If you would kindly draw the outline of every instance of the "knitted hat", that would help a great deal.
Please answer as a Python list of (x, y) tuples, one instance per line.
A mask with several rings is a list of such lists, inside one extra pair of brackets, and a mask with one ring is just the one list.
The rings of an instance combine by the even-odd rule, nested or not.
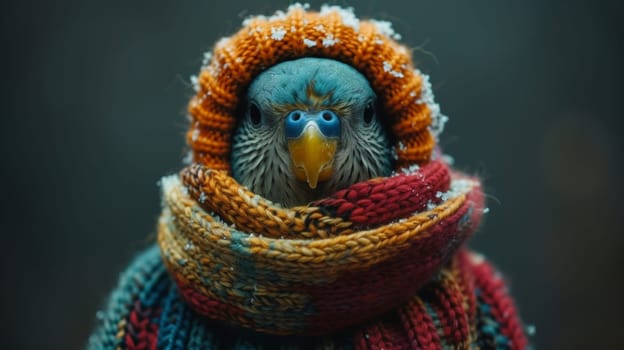
[(309, 6), (296, 4), (290, 6), (286, 12), (279, 11), (271, 17), (259, 16), (244, 20), (242, 29), (232, 36), (221, 39), (214, 48), (214, 54), (207, 53), (199, 77), (192, 77), (197, 93), (190, 102), (191, 127), (187, 134), (187, 141), (191, 148), (194, 161), (217, 170), (230, 170), (229, 160), (231, 144), (231, 135), (236, 125), (236, 112), (244, 92), (253, 79), (264, 70), (280, 62), (305, 57), (322, 57), (334, 59), (352, 66), (368, 78), (382, 105), (395, 143), (396, 167), (400, 168), (414, 164), (421, 165), (428, 162), (431, 156), (437, 134), (442, 130), (446, 117), (440, 114), (438, 105), (434, 103), (430, 85), (427, 76), (414, 69), (409, 50), (395, 41), (401, 36), (394, 32), (389, 22), (370, 20), (358, 20), (351, 10), (335, 6), (322, 6), (320, 12), (306, 11)]

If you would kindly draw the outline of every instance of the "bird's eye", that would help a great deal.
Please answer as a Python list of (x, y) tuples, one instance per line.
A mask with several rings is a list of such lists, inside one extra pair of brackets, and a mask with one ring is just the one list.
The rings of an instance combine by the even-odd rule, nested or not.
[(375, 113), (375, 111), (374, 106), (372, 102), (368, 102), (365, 109), (363, 119), (364, 121), (367, 125), (371, 123), (374, 117)]
[(252, 125), (256, 127), (260, 126), (262, 119), (261, 113), (259, 109), (256, 104), (252, 103), (251, 103), (249, 107), (249, 113), (248, 113), (250, 121), (251, 121)]

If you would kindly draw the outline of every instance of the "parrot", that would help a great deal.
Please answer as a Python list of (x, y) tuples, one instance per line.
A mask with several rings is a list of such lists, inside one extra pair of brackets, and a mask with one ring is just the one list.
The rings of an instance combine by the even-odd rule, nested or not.
[(231, 165), (233, 178), (253, 192), (275, 203), (288, 207), (303, 205), (328, 196), (337, 191), (356, 183), (378, 177), (390, 176), (393, 168), (391, 141), (375, 93), (364, 75), (351, 66), (333, 59), (317, 57), (306, 57), (279, 63), (260, 73), (247, 88), (232, 139)]

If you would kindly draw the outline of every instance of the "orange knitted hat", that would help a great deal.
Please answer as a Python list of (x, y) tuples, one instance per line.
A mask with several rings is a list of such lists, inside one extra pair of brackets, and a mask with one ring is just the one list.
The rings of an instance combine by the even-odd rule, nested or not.
[(422, 165), (430, 159), (437, 135), (442, 130), (446, 117), (439, 113), (439, 106), (435, 104), (427, 76), (414, 69), (409, 50), (404, 46), (396, 42), (401, 37), (393, 31), (390, 22), (370, 20), (359, 20), (350, 8), (346, 9), (336, 6), (322, 6), (319, 12), (308, 11), (308, 5), (295, 4), (290, 6), (286, 12), (278, 11), (272, 17), (258, 16), (244, 20), (242, 29), (232, 36), (223, 38), (215, 45), (214, 54), (206, 53), (203, 67), (198, 77), (191, 77), (197, 93), (191, 100), (188, 108), (191, 118), (191, 125), (187, 135), (187, 141), (192, 150), (193, 161), (203, 164), (213, 169), (230, 171), (229, 161), (232, 132), (236, 125), (236, 112), (245, 90), (255, 77), (264, 70), (280, 62), (305, 57), (322, 57), (334, 59), (352, 66), (367, 77), (379, 99), (395, 142), (396, 169), (415, 164)]

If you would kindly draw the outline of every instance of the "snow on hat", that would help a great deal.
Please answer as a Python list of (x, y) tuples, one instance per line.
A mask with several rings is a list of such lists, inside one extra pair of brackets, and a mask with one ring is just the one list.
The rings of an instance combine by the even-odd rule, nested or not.
[(225, 37), (218, 41), (212, 52), (206, 53), (200, 74), (191, 78), (196, 92), (189, 104), (191, 124), (187, 134), (187, 141), (192, 151), (192, 160), (216, 170), (230, 171), (229, 159), (231, 146), (231, 137), (237, 121), (237, 111), (245, 90), (256, 76), (268, 68), (283, 61), (306, 57), (321, 57), (334, 59), (352, 66), (365, 76), (378, 96), (393, 137), (397, 169), (415, 164), (420, 165), (427, 163), (431, 157), (437, 136), (442, 130), (446, 117), (440, 114), (439, 107), (434, 101), (428, 77), (414, 68), (409, 50), (397, 42), (401, 37), (393, 30), (390, 22), (358, 19), (351, 8), (324, 5), (318, 12), (309, 10), (309, 5), (293, 4), (285, 11), (278, 11), (272, 16), (254, 16), (243, 21), (243, 27), (231, 37)]

